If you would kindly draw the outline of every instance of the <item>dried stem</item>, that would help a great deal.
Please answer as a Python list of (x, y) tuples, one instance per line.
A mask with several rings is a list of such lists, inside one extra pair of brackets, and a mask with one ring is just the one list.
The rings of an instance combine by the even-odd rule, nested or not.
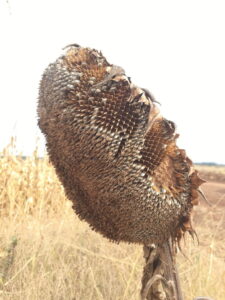
[(162, 245), (162, 247), (157, 247), (154, 245), (144, 246), (144, 255), (146, 262), (143, 273), (142, 284), (141, 296), (142, 300), (183, 300), (178, 273), (176, 267), (174, 256), (172, 248), (171, 241), (169, 240)]

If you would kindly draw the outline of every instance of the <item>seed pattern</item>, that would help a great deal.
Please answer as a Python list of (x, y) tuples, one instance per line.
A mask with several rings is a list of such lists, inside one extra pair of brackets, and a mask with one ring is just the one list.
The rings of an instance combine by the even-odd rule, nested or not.
[(111, 240), (150, 244), (151, 243), (160, 244), (171, 236), (178, 241), (186, 230), (192, 231), (190, 218), (192, 207), (196, 202), (198, 186), (203, 182), (193, 169), (191, 161), (187, 158), (184, 150), (179, 149), (176, 145), (177, 136), (174, 123), (165, 119), (160, 115), (154, 99), (149, 92), (134, 85), (122, 68), (109, 64), (101, 52), (92, 49), (71, 45), (63, 56), (59, 58), (45, 70), (40, 86), (40, 92), (38, 109), (39, 125), (46, 137), (49, 156), (64, 187), (68, 198), (73, 201), (73, 208), (81, 219), (85, 219), (93, 229), (100, 232)]

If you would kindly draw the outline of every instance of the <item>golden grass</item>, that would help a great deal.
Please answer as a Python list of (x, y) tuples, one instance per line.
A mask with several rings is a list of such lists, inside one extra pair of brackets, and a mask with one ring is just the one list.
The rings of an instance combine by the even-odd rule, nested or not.
[(203, 175), (204, 179), (206, 179), (208, 181), (213, 181), (225, 183), (225, 166), (221, 165), (216, 166), (212, 165), (197, 165), (196, 167), (200, 173), (201, 174)]
[(199, 171), (204, 172), (209, 172), (218, 174), (222, 174), (225, 175), (225, 166), (223, 165), (198, 165), (196, 166)]
[[(48, 158), (38, 159), (36, 150), (31, 157), (25, 159), (12, 155), (11, 146), (1, 152), (0, 165), (0, 288), (0, 299), (8, 300), (27, 299), (41, 299), (108, 300), (134, 300), (139, 299), (139, 294), (143, 264), (142, 247), (138, 245), (118, 244), (112, 243), (91, 230), (86, 223), (79, 220), (71, 209), (71, 204), (66, 198), (52, 166), (48, 163)], [(188, 237), (183, 248), (187, 258), (179, 254), (178, 259), (185, 299), (190, 300), (196, 296), (207, 295), (216, 300), (225, 300), (225, 252), (224, 213), (216, 206), (212, 208), (200, 207), (196, 227), (200, 241), (199, 247)]]

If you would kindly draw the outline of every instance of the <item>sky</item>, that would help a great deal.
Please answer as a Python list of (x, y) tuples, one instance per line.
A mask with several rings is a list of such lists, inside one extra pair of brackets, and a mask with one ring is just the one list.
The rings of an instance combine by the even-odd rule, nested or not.
[(39, 84), (43, 70), (63, 52), (62, 48), (69, 44), (74, 43), (101, 50), (109, 62), (123, 67), (134, 83), (149, 90), (161, 104), (160, 109), (163, 116), (175, 122), (177, 126), (177, 131), (180, 135), (178, 142), (179, 147), (186, 149), (188, 156), (195, 162), (213, 162), (225, 164), (225, 16), (225, 2), (216, 0), (175, 0), (128, 0), (88, 0), (65, 0), (61, 1), (41, 0), (0, 0), (0, 80), (1, 84), (0, 93), (0, 152), (9, 142), (11, 136), (16, 136), (16, 143), (18, 152), (27, 155), (31, 154), (38, 142), (41, 154), (44, 150), (45, 141), (37, 126), (37, 117), (36, 110)]

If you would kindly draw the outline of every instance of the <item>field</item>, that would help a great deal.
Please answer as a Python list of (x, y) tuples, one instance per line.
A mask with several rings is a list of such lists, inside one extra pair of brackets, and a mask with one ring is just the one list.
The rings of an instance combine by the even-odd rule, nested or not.
[[(71, 209), (71, 204), (65, 197), (62, 187), (58, 181), (53, 168), (48, 162), (48, 158), (38, 159), (37, 152), (25, 159), (19, 156), (13, 156), (12, 144), (0, 154), (0, 289), (0, 300), (15, 300), (19, 299), (28, 300), (38, 299), (71, 300), (134, 300), (139, 299), (140, 284), (144, 260), (141, 246), (122, 243), (118, 245), (110, 242), (91, 230), (86, 223), (80, 221)], [(205, 167), (199, 167), (202, 177), (210, 181), (202, 187), (212, 206), (208, 206), (204, 201), (195, 209), (194, 222), (199, 240), (199, 244), (187, 236), (182, 245), (184, 254), (178, 253), (178, 262), (185, 299), (190, 300), (197, 296), (208, 296), (216, 300), (225, 300), (225, 294), (225, 168)]]

